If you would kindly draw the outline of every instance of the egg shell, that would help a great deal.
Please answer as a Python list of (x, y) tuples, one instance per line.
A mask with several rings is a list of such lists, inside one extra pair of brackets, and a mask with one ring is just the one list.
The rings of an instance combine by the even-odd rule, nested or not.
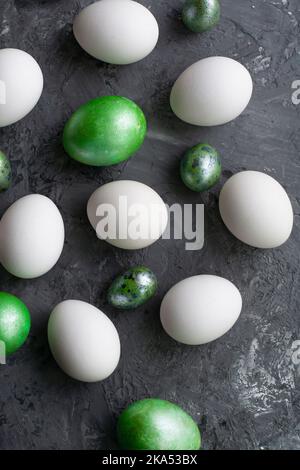
[(201, 60), (193, 64), (181, 74), (175, 83), (171, 91), (170, 102), (173, 112), (182, 120), (193, 125), (204, 126), (213, 126), (225, 124), (237, 118), (244, 110), (247, 106), (251, 98), (253, 89), (253, 85), (251, 77), (247, 69), (240, 63), (232, 59), (224, 57), (210, 57)]
[(145, 116), (140, 107), (131, 100), (123, 97), (115, 96), (104, 96), (92, 100), (79, 107), (73, 114), (66, 124), (63, 135), (63, 142), (66, 152), (74, 159), (86, 165), (99, 166), (105, 166), (114, 165), (124, 161), (131, 157), (143, 144), (147, 129), (147, 124)]
[(268, 175), (261, 172), (253, 171), (244, 171), (234, 175), (226, 182), (221, 191), (219, 201), (219, 207), (221, 216), (226, 226), (235, 237), (247, 244), (254, 247), (267, 249), (279, 247), (289, 239), (293, 226), (293, 209), (289, 198), (285, 190), (275, 179)]
[(124, 273), (118, 276), (111, 285), (108, 292), (108, 302), (116, 308), (127, 310), (130, 309), (137, 308), (149, 300), (156, 292), (158, 283), (155, 275), (150, 269), (144, 266), (136, 266), (131, 268), (130, 268)]
[(55, 265), (59, 258), (63, 249), (65, 232), (63, 220), (59, 211), (55, 204), (48, 198), (39, 194), (32, 194), (24, 197), (18, 200), (7, 209), (2, 218), (0, 224), (0, 260), (4, 268), (14, 276), (26, 279), (30, 279), (38, 277), (46, 273)]
[[(18, 297), (6, 292), (0, 292), (0, 342), (4, 342), (5, 346), (5, 354), (9, 355), (17, 351), (25, 342), (30, 332), (31, 322), (30, 314), (26, 306)], [(0, 349), (0, 357), (1, 355), (1, 347)]]
[[(100, 187), (93, 193), (88, 202), (87, 208), (87, 212), (89, 220), (94, 229), (97, 230), (97, 226), (100, 220), (96, 213), (99, 206), (109, 205), (116, 214), (117, 230), (116, 237), (109, 237), (105, 240), (114, 246), (124, 249), (129, 250), (141, 249), (149, 246), (159, 239), (166, 228), (168, 221), (168, 211), (161, 197), (150, 187), (142, 183), (129, 180), (122, 180), (108, 183)], [(133, 221), (138, 219), (138, 212), (144, 214), (139, 224), (142, 235), (139, 239), (138, 235), (132, 236), (130, 232), (130, 225)], [(130, 211), (133, 214), (137, 209), (137, 218), (129, 215)], [(121, 226), (125, 228), (124, 234), (118, 233)], [(107, 219), (110, 220), (110, 214)]]
[(35, 107), (39, 100), (43, 89), (43, 75), (39, 65), (33, 57), (24, 51), (17, 49), (5, 48), (7, 49), (0, 49), (0, 127), (4, 127), (15, 123), (25, 117)]
[(199, 450), (201, 445), (201, 438), (198, 426), (194, 420), (181, 408), (177, 405), (168, 401), (155, 398), (148, 398), (136, 402), (132, 404), (123, 411), (118, 420), (117, 428), (118, 441), (122, 449), (131, 450)]
[(219, 23), (220, 17), (220, 4), (218, 0), (186, 0), (182, 12), (182, 18), (185, 26), (193, 32), (200, 33), (207, 31), (211, 29)]
[(118, 333), (115, 327), (111, 321), (105, 314), (95, 307), (88, 303), (77, 300), (66, 300), (57, 305), (51, 313), (48, 324), (48, 340), (51, 351), (56, 361), (62, 370), (68, 375), (77, 380), (85, 382), (97, 382), (103, 380), (112, 374), (118, 364), (120, 356), (120, 342)]
[(210, 275), (198, 275), (184, 280), (172, 287), (165, 296), (161, 304), (160, 315), (162, 325), (167, 334), (177, 341), (189, 345), (199, 345), (208, 343), (215, 340), (223, 335), (230, 330), (237, 320), (240, 314), (242, 306), (242, 299), (239, 291), (231, 282), (221, 277)]
[(205, 144), (198, 144), (187, 151), (181, 161), (180, 170), (181, 178), (186, 186), (193, 191), (200, 192), (206, 191), (214, 186), (219, 181), (222, 171), (220, 158), (218, 152), (214, 148), (209, 145), (204, 143)]
[(2, 191), (8, 189), (11, 183), (11, 166), (9, 161), (6, 155), (1, 151), (0, 152), (0, 191)]
[(73, 27), (74, 35), (78, 42), (85, 51), (92, 56), (107, 63), (116, 64), (130, 64), (139, 61), (152, 52), (156, 45), (159, 35), (159, 30), (157, 22), (153, 15), (149, 10), (139, 3), (129, 0), (101, 0), (83, 9), (75, 19)]

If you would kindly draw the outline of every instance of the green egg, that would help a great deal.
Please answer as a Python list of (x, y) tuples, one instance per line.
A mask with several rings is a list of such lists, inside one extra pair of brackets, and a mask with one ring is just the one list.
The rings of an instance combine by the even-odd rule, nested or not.
[(119, 418), (117, 425), (117, 429), (118, 441), (121, 448), (125, 450), (199, 450), (201, 445), (201, 438), (198, 426), (194, 420), (182, 409), (178, 406), (170, 402), (159, 399), (145, 399), (135, 402), (123, 411)]
[(137, 308), (149, 300), (155, 293), (157, 289), (157, 281), (156, 277), (152, 271), (146, 267), (141, 266), (131, 268), (121, 275), (116, 278), (111, 285), (108, 292), (108, 302), (113, 306), (119, 309), (123, 309), (125, 310)]
[(108, 166), (117, 164), (126, 160), (132, 156), (142, 145), (147, 131), (147, 125), (145, 116), (142, 110), (132, 101), (126, 98), (115, 96), (106, 96), (94, 99), (83, 105), (71, 116), (65, 127), (63, 135), (63, 144), (66, 151), (72, 158), (84, 164), (94, 166)]
[[(5, 345), (5, 351), (6, 355), (10, 355), (19, 349), (27, 339), (30, 329), (31, 323), (30, 314), (25, 304), (20, 299), (13, 295), (5, 292), (0, 292), (0, 346)], [(2, 353), (2, 347), (0, 350)]]
[(182, 16), (183, 21), (187, 28), (193, 32), (199, 33), (207, 31), (211, 29), (219, 23), (220, 17), (220, 5), (218, 0), (187, 0), (183, 7)]
[(214, 186), (219, 181), (222, 171), (220, 158), (218, 153), (214, 148), (209, 145), (204, 143), (205, 144), (198, 144), (187, 151), (181, 161), (180, 168), (181, 177), (185, 185), (190, 189), (197, 192), (202, 192), (207, 190)]
[(11, 183), (11, 168), (10, 163), (8, 159), (5, 154), (1, 151), (0, 152), (0, 191), (8, 189)]

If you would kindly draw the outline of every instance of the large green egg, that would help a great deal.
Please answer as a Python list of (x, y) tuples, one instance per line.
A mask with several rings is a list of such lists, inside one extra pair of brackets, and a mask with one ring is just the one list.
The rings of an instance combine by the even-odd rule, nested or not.
[(94, 99), (83, 105), (71, 116), (64, 129), (63, 140), (64, 147), (67, 153), (74, 159), (86, 165), (99, 166), (107, 166), (117, 164), (126, 160), (134, 154), (142, 145), (146, 134), (147, 128), (146, 119), (142, 110), (132, 101), (126, 98), (115, 96), (106, 96)]
[(119, 418), (117, 426), (117, 432), (119, 444), (124, 450), (200, 450), (201, 440), (199, 429), (194, 420), (183, 410), (178, 406), (170, 402), (159, 399), (146, 399), (135, 402), (123, 411)]
[(1, 151), (0, 152), (0, 191), (8, 189), (11, 183), (11, 168), (10, 163), (8, 159), (5, 154)]
[(126, 310), (136, 308), (143, 304), (153, 296), (157, 289), (157, 281), (156, 277), (152, 271), (146, 267), (142, 266), (138, 266), (129, 269), (123, 274), (117, 277), (110, 286), (108, 293), (108, 302), (112, 305), (117, 308)]
[(10, 355), (19, 349), (23, 344), (27, 338), (30, 330), (31, 323), (30, 314), (26, 306), (20, 299), (13, 295), (5, 292), (0, 292), (0, 342), (4, 343), (6, 355)]
[(207, 31), (211, 29), (218, 24), (220, 17), (220, 5), (218, 0), (187, 0), (183, 7), (182, 16), (183, 21), (187, 28), (193, 32), (197, 32), (199, 33)]
[(220, 158), (218, 153), (212, 146), (205, 144), (198, 144), (187, 151), (181, 161), (180, 168), (181, 177), (185, 185), (190, 189), (197, 192), (205, 191), (211, 188), (219, 181), (222, 171)]

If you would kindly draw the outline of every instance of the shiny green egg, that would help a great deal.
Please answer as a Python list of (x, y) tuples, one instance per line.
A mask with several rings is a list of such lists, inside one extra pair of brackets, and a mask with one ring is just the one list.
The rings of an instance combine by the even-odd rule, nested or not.
[(117, 164), (126, 160), (132, 156), (142, 145), (147, 131), (147, 125), (145, 115), (139, 106), (132, 101), (126, 98), (117, 96), (106, 96), (94, 99), (83, 105), (73, 114), (66, 124), (63, 135), (63, 144), (65, 149), (69, 156), (77, 161), (87, 165), (96, 166), (108, 166)]
[(0, 191), (8, 189), (11, 183), (11, 166), (9, 161), (6, 155), (1, 151), (0, 152)]
[(201, 438), (199, 429), (195, 421), (180, 407), (168, 401), (152, 398), (135, 402), (123, 411), (119, 418), (117, 425), (117, 434), (120, 447), (125, 450), (199, 450), (201, 445)]
[(211, 29), (219, 23), (220, 17), (220, 4), (218, 0), (187, 0), (184, 5), (182, 13), (182, 17), (183, 21), (187, 28), (193, 32), (201, 33), (207, 31)]
[(195, 146), (188, 150), (183, 157), (180, 164), (180, 171), (181, 177), (185, 185), (190, 189), (197, 192), (202, 192), (207, 190), (214, 186), (219, 181), (222, 170), (220, 157), (217, 151), (210, 145), (203, 143)]
[(155, 275), (149, 268), (142, 266), (137, 266), (129, 269), (123, 274), (117, 277), (110, 286), (108, 293), (108, 302), (116, 308), (125, 310), (137, 308), (149, 300), (156, 292), (158, 283)]
[(0, 292), (0, 356), (4, 353), (9, 356), (20, 348), (26, 340), (29, 334), (31, 323), (30, 314), (25, 304), (20, 299), (13, 295), (5, 292)]

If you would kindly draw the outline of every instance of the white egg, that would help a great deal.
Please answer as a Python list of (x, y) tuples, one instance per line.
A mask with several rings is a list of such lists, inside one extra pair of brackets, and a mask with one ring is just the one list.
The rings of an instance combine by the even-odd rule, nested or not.
[(171, 92), (170, 102), (173, 112), (182, 120), (193, 125), (204, 126), (213, 126), (225, 124), (235, 119), (242, 113), (249, 103), (253, 89), (253, 85), (251, 77), (246, 68), (238, 62), (232, 59), (224, 57), (209, 57), (195, 63), (183, 72), (175, 83)]
[(123, 249), (132, 250), (144, 248), (150, 245), (160, 238), (167, 226), (168, 220), (168, 211), (162, 199), (153, 189), (146, 185), (139, 182), (127, 180), (122, 180), (109, 183), (102, 186), (93, 193), (88, 202), (87, 208), (87, 212), (90, 223), (96, 231), (98, 238), (104, 239), (109, 243), (115, 246)]
[(55, 204), (48, 198), (42, 195), (37, 194), (34, 194), (23, 197), (10, 206), (3, 216), (0, 223), (0, 261), (6, 270), (17, 277), (28, 279), (36, 278), (48, 272), (57, 262), (61, 254), (64, 243), (64, 225), (63, 220), (59, 211)]
[(108, 63), (121, 65), (134, 63), (146, 57), (155, 48), (159, 35), (159, 30), (157, 22), (155, 18), (151, 12), (141, 4), (131, 0), (101, 0), (83, 9), (76, 18), (73, 26), (74, 34), (78, 42), (85, 51), (92, 56), (98, 59)]
[(211, 275), (198, 275), (184, 280), (173, 286), (165, 296), (161, 305), (160, 316), (163, 327), (167, 334), (177, 341), (189, 345), (201, 345), (215, 340), (225, 334), (236, 322), (240, 314), (242, 306), (242, 298), (237, 288), (229, 281), (223, 278)]
[(103, 380), (112, 374), (118, 364), (120, 356), (120, 342), (118, 333), (114, 325), (108, 317), (98, 309), (90, 304), (82, 301), (74, 300), (68, 300), (62, 302), (55, 307), (50, 316), (48, 324), (48, 340), (51, 351), (56, 361), (62, 370), (68, 375), (77, 380), (85, 382), (97, 382)]
[(247, 244), (259, 248), (275, 248), (286, 242), (290, 235), (293, 227), (293, 210), (288, 195), (281, 185), (274, 179), (268, 175), (255, 171), (243, 171), (232, 176), (225, 184), (220, 194), (219, 203), (220, 214), (225, 224), (235, 237)]
[(35, 106), (39, 100), (43, 89), (43, 74), (38, 64), (32, 56), (22, 50), (6, 48), (8, 49), (0, 49), (0, 127), (4, 127), (15, 123), (25, 117)]

